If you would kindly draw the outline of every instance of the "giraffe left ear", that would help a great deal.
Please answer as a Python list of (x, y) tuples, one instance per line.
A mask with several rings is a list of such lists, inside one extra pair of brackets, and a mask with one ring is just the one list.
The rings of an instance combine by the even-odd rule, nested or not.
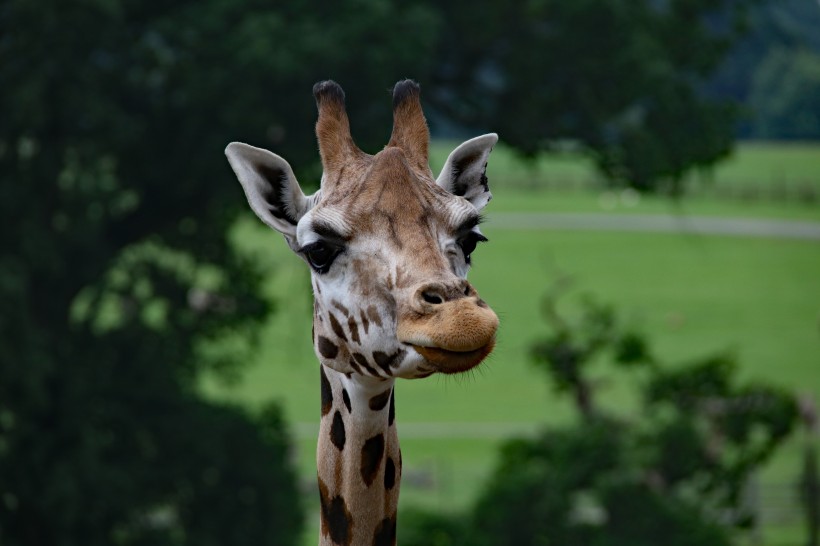
[(486, 176), (487, 160), (492, 149), (498, 140), (498, 134), (490, 133), (468, 140), (457, 147), (449, 156), (436, 182), (442, 188), (455, 195), (463, 197), (472, 203), (479, 211), (489, 202), (492, 197)]
[(299, 220), (312, 206), (315, 201), (316, 195), (307, 198), (303, 193), (289, 164), (281, 157), (266, 150), (234, 141), (226, 147), (225, 153), (231, 166), (244, 189), (245, 194), (251, 208), (264, 223), (283, 234), (290, 245), (294, 247), (296, 239), (296, 227)]

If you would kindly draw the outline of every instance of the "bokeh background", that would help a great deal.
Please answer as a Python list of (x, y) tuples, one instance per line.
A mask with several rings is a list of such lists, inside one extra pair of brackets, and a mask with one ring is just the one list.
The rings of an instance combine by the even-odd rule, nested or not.
[(311, 87), (318, 80), (334, 79), (345, 88), (354, 139), (372, 153), (387, 142), (391, 121), (389, 89), (399, 79), (417, 79), (434, 140), (430, 159), (435, 173), (459, 141), (491, 130), (501, 135), (487, 171), (494, 197), (470, 278), (502, 318), (497, 349), (489, 361), (469, 376), (399, 383), (397, 409), (404, 458), (399, 545), (715, 545), (720, 544), (817, 545), (820, 514), (817, 405), (820, 393), (820, 8), (817, 0), (554, 0), (454, 2), (182, 0), (170, 4), (124, 0), (3, 0), (0, 11), (0, 545), (315, 545), (319, 526), (314, 455), (319, 413), (318, 367), (310, 345), (311, 297), (307, 268), (252, 215), (222, 153), (233, 139), (270, 149), (289, 160), (306, 189), (316, 189), (320, 175)]

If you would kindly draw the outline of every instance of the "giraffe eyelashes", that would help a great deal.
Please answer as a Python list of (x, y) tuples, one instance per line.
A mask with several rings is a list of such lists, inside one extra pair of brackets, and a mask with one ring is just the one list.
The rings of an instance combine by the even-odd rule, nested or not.
[(344, 249), (342, 246), (330, 244), (324, 241), (316, 241), (299, 249), (299, 253), (303, 254), (311, 266), (317, 273), (322, 274), (327, 272), (335, 259)]
[(471, 260), (471, 255), (479, 242), (487, 242), (488, 240), (486, 237), (479, 233), (472, 231), (457, 241), (458, 246), (460, 247), (464, 255), (465, 261), (469, 264)]

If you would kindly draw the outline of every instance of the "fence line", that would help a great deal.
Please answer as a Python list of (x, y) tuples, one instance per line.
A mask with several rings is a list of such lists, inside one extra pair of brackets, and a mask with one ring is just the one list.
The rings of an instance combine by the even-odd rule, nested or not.
[(495, 229), (553, 229), (596, 230), (665, 233), (686, 233), (693, 234), (809, 240), (820, 240), (820, 222), (785, 220), (741, 218), (721, 218), (702, 216), (683, 216), (655, 214), (553, 213), (500, 212), (494, 214), (486, 224)]
[[(689, 197), (705, 197), (729, 201), (752, 202), (783, 202), (811, 206), (820, 203), (820, 182), (815, 179), (773, 180), (769, 182), (729, 180), (716, 180), (711, 182), (696, 180), (684, 185), (684, 194)], [(608, 182), (602, 178), (568, 176), (559, 178), (550, 176), (538, 176), (524, 180), (512, 179), (499, 181), (507, 187), (531, 190), (545, 190), (559, 192), (575, 192), (579, 191), (600, 192), (609, 189)]]

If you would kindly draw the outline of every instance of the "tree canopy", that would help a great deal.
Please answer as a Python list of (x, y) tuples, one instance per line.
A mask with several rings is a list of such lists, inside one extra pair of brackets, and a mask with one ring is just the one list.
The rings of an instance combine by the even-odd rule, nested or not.
[(820, 108), (815, 101), (818, 94), (817, 75), (820, 64), (820, 37), (816, 30), (820, 25), (820, 3), (802, 0), (758, 1), (750, 11), (746, 33), (732, 48), (708, 82), (706, 92), (714, 96), (722, 96), (733, 100), (742, 105), (743, 110), (737, 133), (740, 137), (770, 139), (820, 139)]
[[(676, 191), (682, 175), (693, 167), (712, 164), (730, 151), (737, 111), (729, 100), (704, 96), (699, 89), (723, 57), (738, 32), (747, 2), (689, 0), (622, 2), (615, 0), (585, 0), (577, 2), (546, 0), (477, 9), (469, 2), (451, 2), (444, 8), (447, 33), (439, 50), (443, 58), (436, 68), (437, 83), (443, 84), (447, 95), (441, 99), (447, 112), (465, 123), (493, 127), (510, 145), (529, 155), (569, 141), (591, 155), (612, 182), (650, 190), (662, 185)], [(465, 102), (445, 102), (451, 96), (465, 97)]]
[[(0, 203), (5, 228), (0, 233), (0, 540), (4, 544), (133, 544), (232, 543), (238, 532), (254, 544), (290, 543), (300, 527), (294, 474), (287, 461), (287, 436), (275, 410), (253, 414), (201, 400), (196, 389), (197, 376), (206, 368), (231, 372), (246, 354), (257, 323), (272, 307), (260, 294), (261, 271), (228, 240), (228, 230), (245, 205), (221, 152), (229, 141), (239, 140), (274, 150), (292, 163), (307, 187), (318, 185), (311, 90), (313, 82), (333, 77), (346, 88), (354, 137), (368, 151), (385, 144), (390, 130), (390, 84), (409, 76), (423, 83), (432, 121), (499, 131), (506, 142), (528, 154), (564, 140), (579, 143), (616, 182), (650, 189), (663, 179), (675, 181), (691, 166), (709, 163), (728, 151), (735, 112), (730, 104), (706, 98), (698, 88), (725, 52), (744, 1), (541, 1), (504, 5), (486, 0), (450, 3), (349, 0), (332, 3), (309, 0), (273, 4), (249, 0), (184, 0), (170, 4), (117, 0), (6, 0), (0, 7)], [(711, 25), (714, 14), (723, 14), (723, 24)]]

